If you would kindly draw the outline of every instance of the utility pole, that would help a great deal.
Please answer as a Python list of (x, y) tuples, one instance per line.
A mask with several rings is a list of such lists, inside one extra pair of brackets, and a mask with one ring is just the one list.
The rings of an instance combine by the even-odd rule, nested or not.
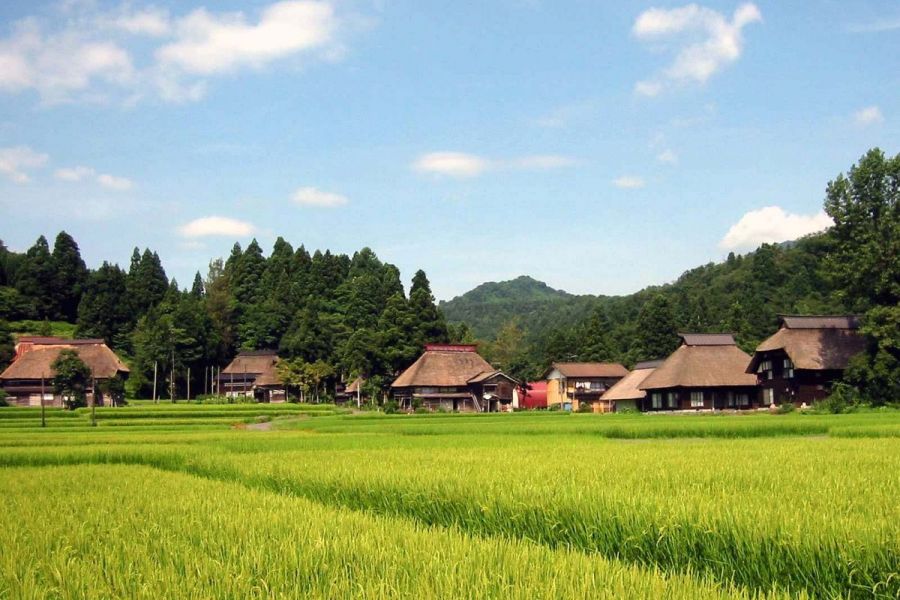
[(187, 401), (190, 402), (191, 398), (190, 389), (190, 385), (191, 381), (190, 376), (190, 367), (188, 367), (187, 370)]
[(157, 379), (158, 361), (155, 360), (154, 363), (153, 387), (153, 401), (155, 405), (157, 402)]
[(208, 389), (209, 381), (210, 381), (208, 376), (209, 372), (209, 366), (205, 366), (204, 371), (204, 395), (208, 395)]
[(41, 389), (40, 393), (41, 395), (40, 399), (41, 413), (41, 427), (44, 428), (46, 427), (45, 411), (45, 393), (44, 384), (45, 380), (43, 372), (41, 378)]
[(172, 403), (175, 403), (175, 378), (176, 374), (175, 367), (175, 358), (174, 347), (171, 356), (171, 366), (170, 389), (170, 399)]
[(91, 369), (91, 379), (92, 383), (91, 392), (91, 423), (92, 427), (96, 427), (96, 411), (95, 413), (96, 405), (96, 381), (93, 369)]

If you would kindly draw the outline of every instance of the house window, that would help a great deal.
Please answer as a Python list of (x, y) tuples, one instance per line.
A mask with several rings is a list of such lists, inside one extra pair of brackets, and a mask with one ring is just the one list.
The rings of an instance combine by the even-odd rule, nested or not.
[(774, 389), (770, 388), (763, 389), (763, 394), (764, 404), (769, 405), (774, 404)]
[(690, 397), (691, 407), (696, 408), (702, 408), (704, 405), (703, 391), (692, 391)]
[(667, 396), (668, 406), (671, 410), (677, 407), (677, 392), (668, 392)]
[(658, 392), (651, 393), (651, 402), (652, 408), (657, 409), (662, 408), (662, 394)]
[(737, 394), (737, 402), (739, 406), (748, 406), (749, 404), (749, 395), (746, 393), (741, 393)]
[(771, 360), (765, 360), (760, 362), (757, 371), (759, 374), (763, 374), (765, 379), (770, 380), (773, 378), (773, 372), (772, 370), (773, 366)]
[(733, 391), (728, 391), (727, 394), (727, 406), (730, 407), (734, 407), (735, 405), (735, 396)]
[(783, 370), (785, 378), (794, 378), (794, 366), (790, 358), (785, 358), (783, 362)]

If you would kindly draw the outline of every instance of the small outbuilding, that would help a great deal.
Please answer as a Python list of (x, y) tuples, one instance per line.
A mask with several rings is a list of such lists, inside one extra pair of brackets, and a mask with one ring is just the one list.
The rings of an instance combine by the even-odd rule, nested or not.
[(665, 361), (656, 359), (655, 361), (645, 361), (636, 363), (633, 370), (607, 390), (601, 397), (601, 401), (611, 406), (614, 412), (621, 412), (629, 410), (638, 410), (647, 393), (639, 387), (651, 373)]
[(639, 404), (639, 408), (644, 411), (683, 410), (747, 409), (758, 405), (756, 377), (745, 372), (752, 357), (738, 348), (731, 334), (680, 334), (682, 345), (649, 374), (637, 387), (647, 394)]
[(851, 358), (865, 349), (865, 339), (859, 332), (859, 318), (852, 315), (781, 315), (779, 330), (759, 345), (747, 367), (746, 372), (754, 375), (762, 391), (762, 403), (767, 405), (787, 403), (808, 404), (826, 398), (834, 381), (841, 378)]
[(46, 406), (63, 406), (63, 397), (53, 394), (52, 388), (55, 375), (52, 365), (62, 350), (74, 350), (91, 372), (92, 380), (86, 391), (88, 402), (100, 406), (111, 404), (103, 395), (100, 384), (118, 376), (124, 379), (129, 375), (129, 369), (119, 357), (100, 339), (66, 339), (54, 337), (24, 336), (17, 341), (13, 362), (0, 374), (0, 384), (8, 396), (7, 401), (18, 406), (40, 406), (42, 402)]
[(593, 412), (609, 412), (612, 406), (601, 400), (602, 395), (611, 387), (628, 374), (628, 370), (621, 364), (596, 362), (564, 363), (560, 362), (551, 364), (544, 377), (547, 382), (547, 407), (556, 406), (565, 410), (578, 410), (582, 404), (587, 403), (591, 405)]
[(513, 392), (519, 382), (493, 367), (477, 353), (477, 346), (456, 344), (426, 344), (424, 353), (394, 381), (391, 387), (393, 396), (403, 408), (411, 408), (418, 404), (431, 409), (474, 412), (493, 412), (510, 409), (513, 399)]
[(540, 409), (547, 408), (547, 380), (526, 383), (514, 390), (513, 407), (519, 409)]

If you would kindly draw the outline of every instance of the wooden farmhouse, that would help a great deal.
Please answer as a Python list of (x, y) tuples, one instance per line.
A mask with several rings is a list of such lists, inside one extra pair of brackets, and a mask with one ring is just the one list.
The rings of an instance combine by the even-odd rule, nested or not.
[(473, 345), (443, 344), (426, 344), (424, 353), (394, 381), (391, 387), (394, 398), (405, 408), (410, 408), (420, 402), (422, 406), (432, 409), (473, 412), (493, 412), (510, 409), (517, 381), (494, 368), (477, 353), (477, 347)]
[(747, 409), (758, 405), (758, 393), (755, 376), (746, 372), (751, 357), (738, 348), (731, 334), (680, 334), (682, 345), (649, 374), (637, 387), (647, 394), (639, 403), (639, 408), (644, 411), (685, 410)]
[(651, 373), (665, 361), (657, 360), (655, 361), (646, 361), (635, 364), (634, 369), (605, 392), (599, 400), (612, 407), (613, 412), (619, 412), (629, 410), (639, 410), (647, 393), (639, 387)]
[(12, 363), (0, 375), (0, 385), (8, 395), (7, 401), (18, 406), (40, 406), (43, 400), (44, 406), (63, 406), (64, 398), (53, 394), (53, 379), (55, 375), (52, 365), (62, 350), (74, 350), (91, 371), (92, 379), (86, 391), (88, 403), (95, 403), (98, 407), (108, 403), (99, 388), (101, 383), (118, 375), (124, 378), (129, 374), (129, 369), (122, 361), (105, 343), (102, 339), (80, 339), (70, 340), (53, 337), (20, 337), (15, 347), (15, 355)]
[(231, 398), (252, 396), (261, 401), (284, 401), (285, 397), (284, 385), (278, 380), (276, 368), (279, 358), (274, 350), (241, 351), (228, 366), (220, 372), (218, 379), (218, 387), (220, 394)]
[(762, 391), (762, 403), (767, 406), (789, 402), (796, 404), (811, 404), (826, 397), (830, 392), (831, 384), (842, 376), (851, 358), (865, 349), (865, 339), (858, 333), (859, 322), (856, 316), (785, 316), (780, 317), (781, 328), (757, 347), (746, 371), (755, 376)]
[(547, 381), (547, 407), (557, 406), (565, 410), (578, 410), (582, 403), (590, 403), (594, 412), (609, 412), (612, 406), (601, 400), (601, 396), (611, 387), (628, 374), (628, 370), (620, 363), (553, 363), (544, 377)]

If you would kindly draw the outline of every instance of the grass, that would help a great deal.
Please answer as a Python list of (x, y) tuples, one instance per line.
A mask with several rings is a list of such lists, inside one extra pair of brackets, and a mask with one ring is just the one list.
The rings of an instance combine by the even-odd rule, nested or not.
[(71, 339), (75, 337), (76, 324), (70, 323), (63, 321), (50, 321), (48, 322), (36, 320), (9, 321), (9, 328), (16, 336), (27, 335), (44, 335), (43, 330), (46, 325), (49, 324), (50, 330), (49, 336)]
[[(240, 522), (280, 521), (270, 508), (283, 501), (304, 503), (292, 516), (326, 508), (335, 515), (417, 532), (438, 546), (448, 538), (541, 554), (553, 565), (588, 562), (577, 570), (584, 578), (597, 560), (613, 569), (594, 581), (622, 592), (604, 577), (623, 583), (619, 569), (640, 573), (637, 597), (699, 597), (709, 594), (788, 594), (818, 597), (900, 597), (900, 441), (897, 414), (674, 417), (524, 414), (404, 416), (340, 415), (274, 417), (283, 430), (265, 432), (235, 431), (227, 423), (245, 415), (213, 416), (222, 406), (213, 404), (204, 418), (190, 416), (197, 406), (130, 419), (107, 419), (98, 428), (45, 431), (0, 428), (0, 474), (65, 471), (68, 480), (87, 469), (112, 488), (120, 486), (120, 469), (152, 469), (154, 482), (190, 476), (199, 485), (225, 486), (236, 496), (223, 512)], [(510, 569), (524, 578), (517, 566), (485, 556), (478, 586), (467, 580), (469, 572), (441, 567), (393, 542), (379, 550), (374, 541), (372, 560), (386, 573), (422, 567), (426, 588), (400, 587), (402, 594), (453, 590), (451, 583), (472, 596), (516, 595), (519, 590), (491, 588), (491, 568)], [(555, 582), (549, 589), (528, 579), (532, 595), (584, 595), (604, 592), (562, 583), (575, 572), (560, 571), (557, 577), (540, 567), (541, 578)], [(185, 492), (183, 505), (196, 524), (167, 533), (196, 540), (212, 508)], [(148, 509), (132, 496), (108, 527), (115, 530)], [(354, 555), (353, 540), (338, 529), (328, 534), (346, 540), (342, 551)], [(196, 565), (186, 569), (204, 580), (217, 576)], [(21, 527), (38, 527), (40, 518), (26, 517)], [(26, 551), (7, 548), (0, 537), (0, 555)], [(679, 590), (647, 587), (660, 582), (679, 586)], [(360, 595), (379, 596), (378, 588), (363, 587)], [(203, 588), (207, 595), (230, 595), (223, 589)], [(246, 549), (263, 557), (270, 551), (263, 546)], [(435, 589), (432, 575), (451, 586)], [(20, 484), (7, 481), (0, 486), (17, 491)], [(119, 595), (105, 588), (93, 595)], [(41, 548), (31, 548), (31, 556), (43, 556)], [(274, 579), (283, 583), (288, 575), (279, 572)], [(473, 545), (460, 553), (482, 552)], [(52, 489), (40, 497), (55, 499)]]

